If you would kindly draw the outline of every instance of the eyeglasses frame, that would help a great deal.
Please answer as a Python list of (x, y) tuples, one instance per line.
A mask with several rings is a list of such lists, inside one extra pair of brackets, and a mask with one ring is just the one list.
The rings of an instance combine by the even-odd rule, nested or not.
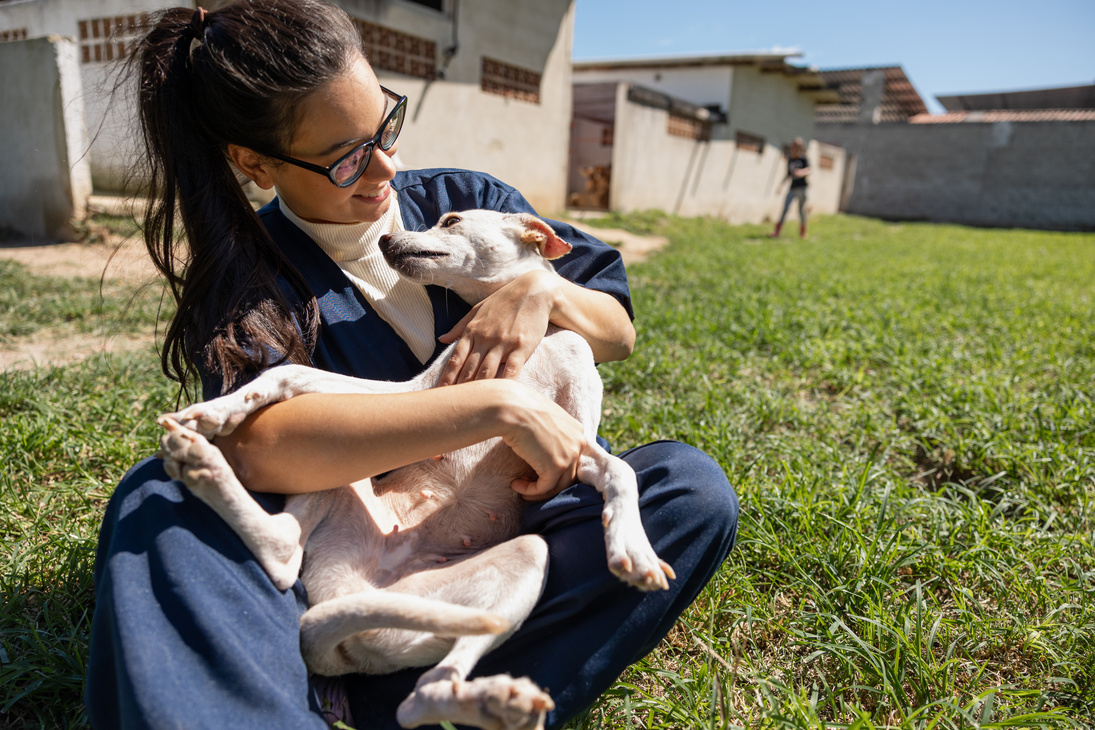
[[(364, 173), (370, 163), (373, 150), (378, 146), (385, 151), (391, 149), (398, 137), (405, 119), (405, 109), (407, 102), (407, 96), (397, 94), (385, 87), (381, 86), (382, 93), (396, 101), (395, 105), (390, 113), (384, 119), (376, 135), (370, 139), (356, 146), (329, 166), (326, 167), (277, 153), (268, 153), (269, 156), (279, 160), (325, 176), (331, 183), (340, 188), (346, 188), (355, 183)], [(367, 148), (364, 164), (359, 165), (357, 172), (349, 179), (341, 184), (334, 179), (334, 173), (343, 162), (361, 150)], [(404, 119), (401, 119), (399, 128), (386, 147), (381, 144), (381, 140), (386, 128), (402, 107)]]

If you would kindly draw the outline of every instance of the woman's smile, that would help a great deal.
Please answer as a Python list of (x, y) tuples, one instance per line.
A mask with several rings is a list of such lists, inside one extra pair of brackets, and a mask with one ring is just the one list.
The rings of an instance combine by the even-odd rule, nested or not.
[(387, 198), (391, 189), (389, 183), (385, 182), (379, 189), (372, 192), (360, 193), (355, 193), (353, 197), (362, 199), (371, 203), (375, 203)]

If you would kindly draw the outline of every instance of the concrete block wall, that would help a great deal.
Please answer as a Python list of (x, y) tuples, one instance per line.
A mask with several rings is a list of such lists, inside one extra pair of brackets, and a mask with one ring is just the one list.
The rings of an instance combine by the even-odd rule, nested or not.
[(856, 172), (846, 211), (851, 213), (890, 219), (921, 220), (991, 226), (1078, 230), (1095, 230), (1095, 121), (1047, 121), (1043, 122), (972, 122), (924, 124), (829, 124), (816, 126), (817, 138), (842, 147), (855, 157)]
[(49, 36), (0, 44), (0, 111), (0, 139), (5, 140), (4, 163), (0, 167), (0, 226), (13, 229), (34, 240), (69, 240), (74, 234), (72, 222), (85, 216), (91, 189), (91, 175), (87, 152), (88, 146), (77, 45), (73, 39)]

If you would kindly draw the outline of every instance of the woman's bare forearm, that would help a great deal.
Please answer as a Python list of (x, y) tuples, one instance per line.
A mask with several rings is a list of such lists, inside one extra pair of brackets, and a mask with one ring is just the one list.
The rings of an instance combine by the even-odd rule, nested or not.
[(557, 277), (555, 283), (551, 320), (555, 325), (578, 333), (589, 343), (597, 362), (622, 361), (631, 355), (635, 341), (635, 331), (627, 312), (618, 300), (610, 294), (586, 288)]
[[(230, 435), (216, 441), (244, 485), (257, 492), (298, 493), (333, 488), (497, 436), (512, 441), (530, 428), (531, 416), (537, 409), (562, 422), (570, 418), (553, 404), (515, 382), (495, 379), (471, 382), (452, 387), (397, 394), (306, 394), (258, 410)], [(523, 455), (531, 464), (539, 454)]]

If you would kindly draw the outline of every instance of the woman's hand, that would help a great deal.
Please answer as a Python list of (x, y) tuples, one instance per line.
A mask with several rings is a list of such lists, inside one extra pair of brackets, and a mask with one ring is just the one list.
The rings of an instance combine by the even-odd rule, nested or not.
[(439, 339), (445, 343), (458, 342), (438, 383), (444, 385), (497, 377), (515, 379), (546, 333), (555, 305), (555, 292), (564, 280), (548, 271), (534, 271), (521, 275), (478, 304), (451, 330)]
[(537, 475), (536, 480), (515, 479), (510, 486), (528, 500), (545, 499), (576, 483), (579, 460), (586, 445), (583, 425), (550, 399), (530, 389), (502, 414), (503, 421), (509, 425), (502, 439), (520, 457), (525, 460)]
[(546, 333), (549, 323), (580, 334), (591, 347), (596, 363), (626, 360), (634, 347), (635, 332), (627, 312), (616, 298), (606, 293), (585, 288), (547, 271), (534, 271), (521, 275), (478, 304), (451, 330), (439, 339), (446, 343), (458, 341), (440, 380), (440, 385), (490, 378), (517, 378), (525, 364)]

